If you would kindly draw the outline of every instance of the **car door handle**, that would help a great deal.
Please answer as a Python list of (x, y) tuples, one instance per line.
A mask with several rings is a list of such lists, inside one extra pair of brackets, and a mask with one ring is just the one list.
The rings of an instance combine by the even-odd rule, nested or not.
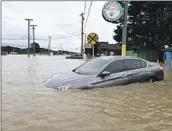
[(128, 75), (124, 74), (122, 75), (120, 76), (122, 77), (126, 77)]
[(146, 73), (150, 73), (151, 72), (147, 70), (143, 71)]

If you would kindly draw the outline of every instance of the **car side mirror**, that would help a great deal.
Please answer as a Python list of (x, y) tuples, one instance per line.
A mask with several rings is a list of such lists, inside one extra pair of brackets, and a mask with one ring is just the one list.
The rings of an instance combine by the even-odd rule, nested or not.
[(107, 71), (103, 71), (100, 75), (101, 77), (105, 77), (110, 76), (111, 73)]
[(73, 69), (72, 72), (75, 72), (76, 70), (77, 69)]

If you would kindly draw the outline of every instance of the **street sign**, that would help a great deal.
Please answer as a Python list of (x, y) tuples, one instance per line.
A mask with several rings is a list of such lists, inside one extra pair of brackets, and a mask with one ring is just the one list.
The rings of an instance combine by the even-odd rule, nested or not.
[(102, 15), (105, 20), (109, 22), (113, 22), (112, 23), (118, 20), (119, 19), (120, 19), (124, 12), (124, 9), (122, 7), (117, 1), (113, 0), (109, 0), (104, 6), (102, 10)]
[(87, 42), (92, 45), (96, 44), (97, 43), (99, 38), (97, 34), (95, 33), (90, 33), (87, 37)]

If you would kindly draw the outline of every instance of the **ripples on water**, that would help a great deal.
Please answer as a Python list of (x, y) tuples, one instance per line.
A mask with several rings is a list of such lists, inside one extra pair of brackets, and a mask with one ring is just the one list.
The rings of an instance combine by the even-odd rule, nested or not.
[(64, 57), (52, 56), (51, 57), (45, 56), (39, 56), (28, 58), (25, 56), (9, 56), (2, 56), (2, 76), (3, 83), (2, 94), (3, 114), (2, 125), (3, 131), (46, 131), (69, 130), (110, 130), (133, 131), (168, 131), (172, 130), (172, 74), (168, 71), (166, 75), (166, 80), (162, 82), (138, 84), (134, 84), (112, 88), (85, 90), (72, 90), (59, 92), (54, 89), (46, 88), (44, 85), (44, 81), (51, 76), (59, 72), (71, 70), (85, 61), (79, 60), (65, 60)]

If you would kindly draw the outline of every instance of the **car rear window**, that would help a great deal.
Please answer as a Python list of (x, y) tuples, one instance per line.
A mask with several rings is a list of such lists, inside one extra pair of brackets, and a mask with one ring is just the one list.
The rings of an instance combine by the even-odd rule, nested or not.
[(111, 73), (117, 73), (125, 71), (124, 66), (123, 60), (118, 60), (120, 61), (116, 61), (111, 63), (106, 67), (104, 71), (107, 71)]

